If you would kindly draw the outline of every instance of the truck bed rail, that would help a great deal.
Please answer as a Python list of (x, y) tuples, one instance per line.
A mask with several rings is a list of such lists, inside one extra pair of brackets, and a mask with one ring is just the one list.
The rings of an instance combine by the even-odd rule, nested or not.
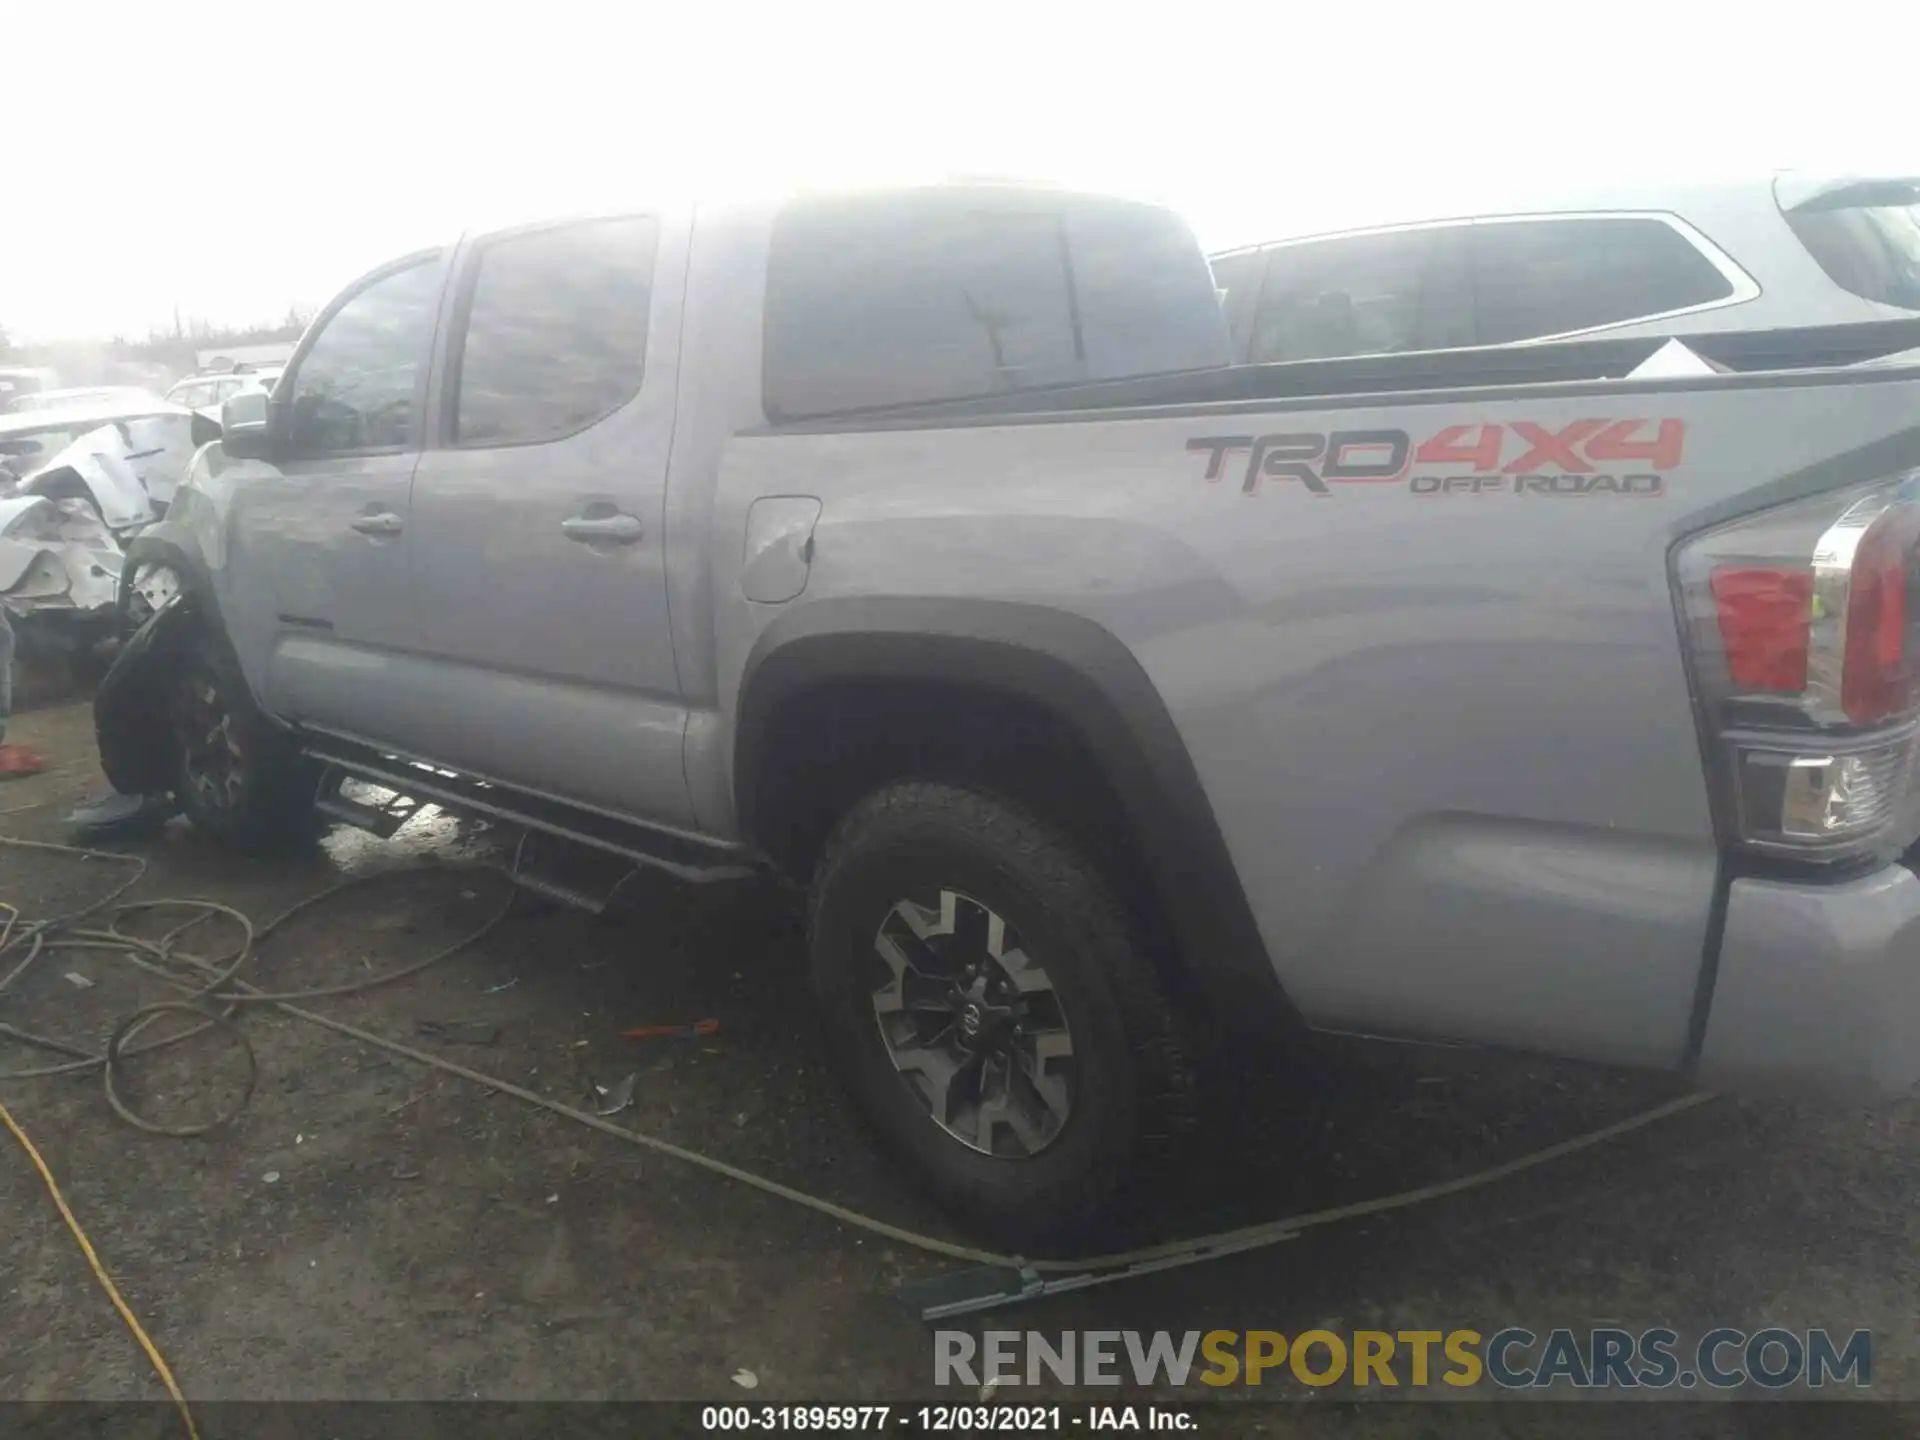
[(897, 428), (1041, 415), (1073, 415), (1092, 410), (1120, 410), (1487, 389), (1623, 379), (1671, 339), (1738, 374), (1839, 369), (1920, 347), (1920, 318), (1860, 324), (1616, 339), (1594, 339), (1251, 365), (1028, 390), (954, 401), (837, 414), (772, 428), (783, 434)]

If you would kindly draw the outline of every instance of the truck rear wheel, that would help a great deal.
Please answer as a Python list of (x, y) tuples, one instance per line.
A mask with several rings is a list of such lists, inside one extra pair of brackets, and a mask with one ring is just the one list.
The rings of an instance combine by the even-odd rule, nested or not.
[(956, 786), (916, 781), (895, 784), (858, 802), (837, 826), (815, 874), (810, 920), (811, 980), (836, 1064), (870, 1124), (938, 1201), (971, 1227), (1015, 1246), (1053, 1245), (1090, 1236), (1138, 1169), (1192, 1124), (1196, 1093), (1184, 1038), (1133, 919), (1096, 866), (1061, 831), (1011, 802)]
[(238, 666), (222, 636), (203, 628), (188, 642), (168, 686), (168, 717), (172, 731), (175, 798), (197, 829), (217, 840), (243, 849), (270, 846), (312, 836), (318, 827), (314, 803), (317, 769), (302, 757), (292, 737), (269, 722), (257, 709)]

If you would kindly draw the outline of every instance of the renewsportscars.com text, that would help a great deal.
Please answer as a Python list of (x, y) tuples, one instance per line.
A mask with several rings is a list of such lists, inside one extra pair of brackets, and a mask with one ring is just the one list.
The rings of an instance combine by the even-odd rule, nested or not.
[(1474, 1329), (1340, 1332), (1317, 1328), (1291, 1335), (1269, 1330), (1032, 1332), (935, 1331), (934, 1377), (937, 1385), (1189, 1386), (1221, 1387), (1296, 1384), (1312, 1387), (1472, 1387), (1490, 1383), (1503, 1389), (1708, 1389), (1871, 1386), (1872, 1334), (1856, 1329), (1841, 1338), (1829, 1330), (1713, 1328), (1685, 1343), (1676, 1329), (1560, 1328), (1541, 1333), (1510, 1326), (1486, 1335)]

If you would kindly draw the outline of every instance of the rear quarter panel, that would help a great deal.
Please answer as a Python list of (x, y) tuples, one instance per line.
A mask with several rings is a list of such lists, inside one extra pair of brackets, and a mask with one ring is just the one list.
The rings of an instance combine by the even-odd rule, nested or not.
[[(715, 508), (716, 652), (723, 732), (752, 642), (780, 608), (745, 602), (737, 580), (745, 509), (763, 494), (820, 498), (812, 574), (794, 606), (840, 596), (984, 597), (1055, 606), (1098, 622), (1126, 645), (1163, 696), (1201, 777), (1280, 980), (1308, 1019), (1322, 1026), (1515, 1044), (1608, 1060), (1671, 1065), (1685, 1055), (1719, 860), (1666, 566), (1673, 542), (1761, 492), (1861, 480), (1844, 459), (1806, 480), (1785, 479), (1914, 425), (1920, 381), (1910, 374), (1865, 381), (1614, 383), (1334, 404), (1217, 406), (951, 426), (745, 436), (727, 446)], [(1207, 479), (1214, 438), (1401, 431), (1411, 456), (1399, 474), (1373, 481), (1247, 477), (1249, 451), (1236, 447)], [(1677, 423), (1681, 441), (1668, 456), (1595, 460), (1590, 439), (1527, 461), (1527, 426), (1551, 434), (1625, 421), (1642, 443)], [(1501, 426), (1497, 464), (1411, 458), (1454, 426), (1468, 447)]]

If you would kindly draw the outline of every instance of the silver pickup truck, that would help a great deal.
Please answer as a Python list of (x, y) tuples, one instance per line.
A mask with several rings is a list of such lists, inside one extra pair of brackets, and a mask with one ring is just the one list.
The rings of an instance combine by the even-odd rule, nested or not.
[(780, 872), (810, 890), (810, 972), (833, 1057), (874, 1128), (943, 1202), (978, 1228), (1027, 1243), (1073, 1233), (1111, 1205), (1140, 1161), (1178, 1147), (1212, 1061), (1241, 1049), (1285, 1053), (1321, 1029), (1469, 1041), (1695, 1074), (1702, 1082), (1898, 1093), (1920, 1080), (1920, 880), (1901, 858), (1919, 835), (1920, 369), (1792, 368), (1790, 336), (1758, 372), (1636, 381), (1624, 342), (1315, 365), (1224, 368), (1229, 346), (1208, 265), (1179, 221), (1156, 208), (1042, 191), (963, 187), (802, 199), (757, 209), (623, 215), (476, 235), (395, 261), (351, 285), (313, 323), (273, 395), (236, 396), (165, 520), (134, 545), (126, 603), (146, 620), (104, 692), (171, 725), (101, 724), (105, 765), (121, 789), (172, 788), (199, 827), (250, 846), (331, 817), (387, 831), (420, 802), (466, 809), (697, 882)]

